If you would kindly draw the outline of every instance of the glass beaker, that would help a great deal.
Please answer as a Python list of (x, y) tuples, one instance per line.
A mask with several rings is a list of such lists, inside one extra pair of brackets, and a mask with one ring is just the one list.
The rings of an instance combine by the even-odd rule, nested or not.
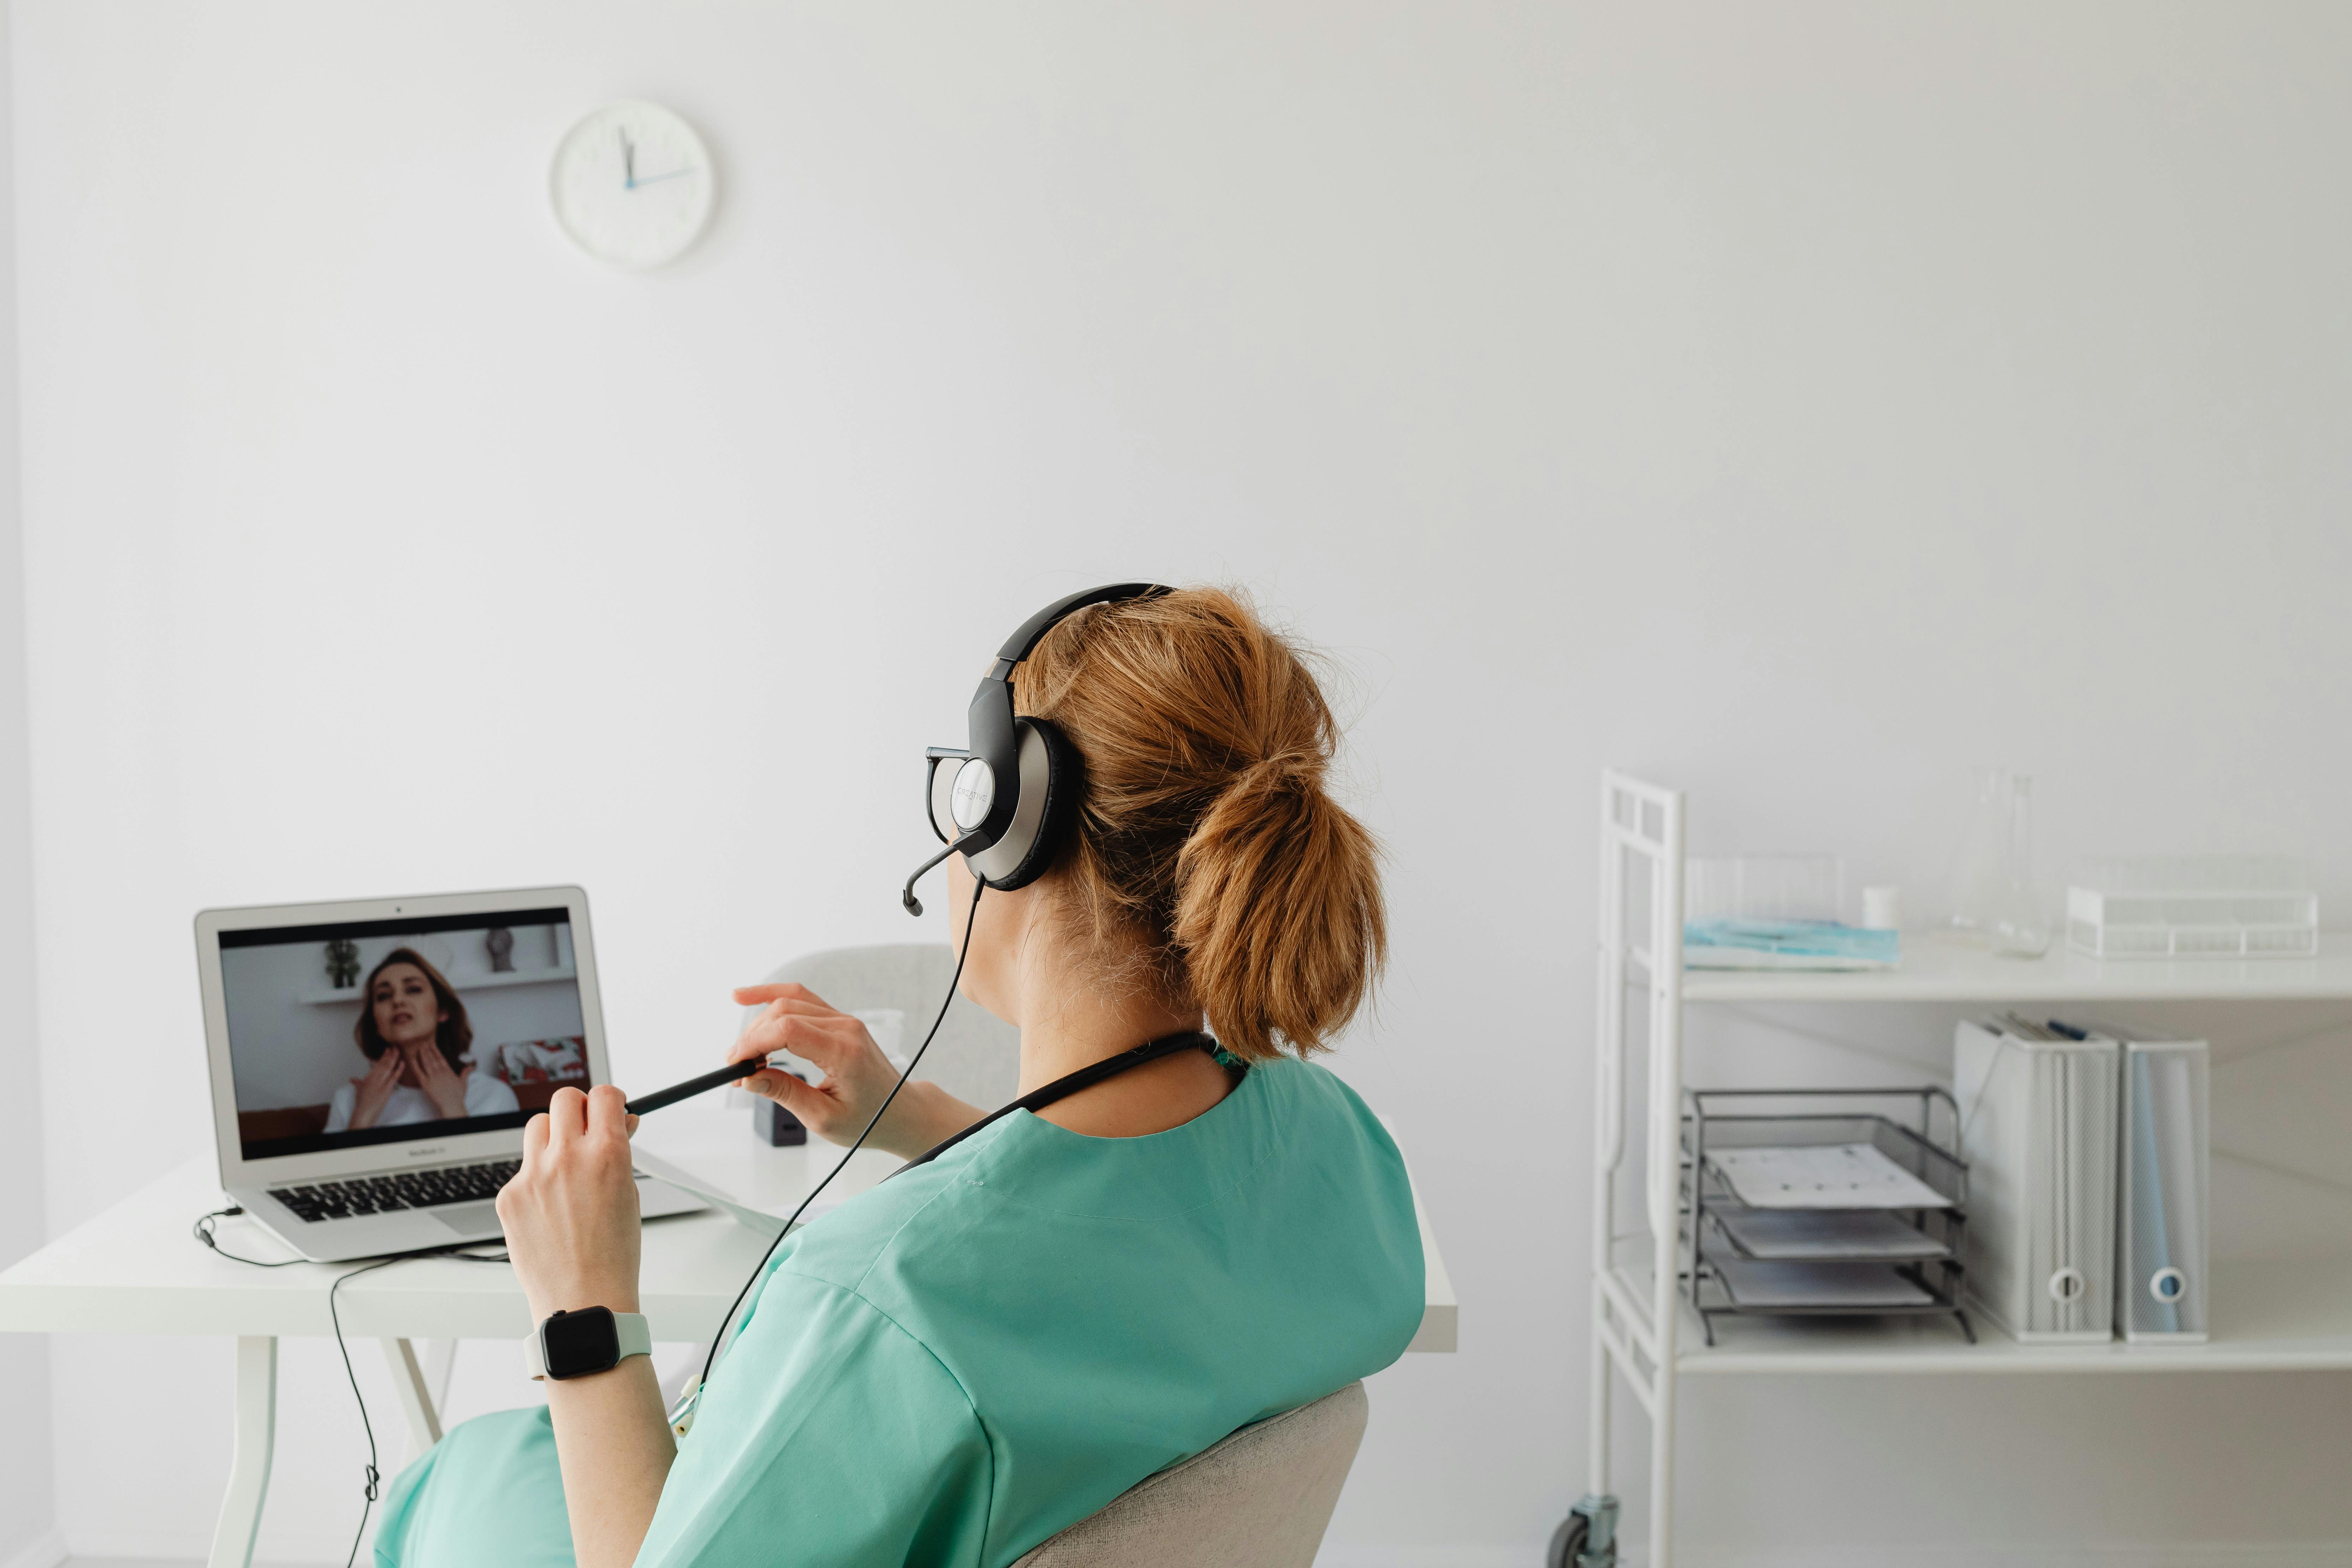
[(2020, 774), (2009, 778), (2009, 814), (2005, 877), (1989, 933), (1991, 949), (2000, 956), (2033, 959), (2042, 957), (2051, 945), (2053, 927), (2031, 877), (2032, 777)]
[(2008, 851), (2012, 833), (2009, 773), (2000, 769), (1976, 770), (1973, 806), (1954, 867), (1950, 889), (1952, 907), (1943, 932), (1949, 940), (1971, 945), (1988, 946), (2006, 892)]

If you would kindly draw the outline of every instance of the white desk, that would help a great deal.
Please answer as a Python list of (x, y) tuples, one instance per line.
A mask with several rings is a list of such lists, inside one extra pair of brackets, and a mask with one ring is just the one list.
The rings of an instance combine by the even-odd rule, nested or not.
[[(226, 1205), (209, 1158), (192, 1160), (0, 1274), (0, 1331), (231, 1336), (237, 1341), (232, 1473), (208, 1558), (210, 1568), (245, 1568), (250, 1562), (273, 1456), (278, 1338), (331, 1335), (327, 1287), (353, 1264), (307, 1264), (261, 1270), (213, 1255), (189, 1234), (194, 1217)], [(403, 1402), (412, 1450), (421, 1452), (440, 1438), (438, 1398), (446, 1383), (446, 1352), (458, 1339), (520, 1339), (531, 1325), (509, 1267), (438, 1258), (414, 1259), (349, 1280), (335, 1297), (346, 1340), (380, 1339)], [(642, 1306), (656, 1342), (708, 1341), (759, 1258), (766, 1240), (725, 1216), (706, 1213), (652, 1222), (645, 1226)], [(812, 1163), (806, 1151), (761, 1149), (738, 1117), (676, 1119), (649, 1147), (766, 1207), (806, 1191)], [(1424, 1321), (1411, 1351), (1454, 1351), (1456, 1302), (1424, 1214), (1422, 1229), (1428, 1279)], [(289, 1256), (264, 1229), (242, 1218), (220, 1222), (221, 1245), (258, 1259)], [(862, 1152), (826, 1193), (862, 1191), (897, 1166), (892, 1156)], [(728, 1135), (700, 1147), (723, 1152), (693, 1158), (691, 1133), (716, 1124)], [(430, 1366), (415, 1350), (416, 1341), (439, 1341), (439, 1364)]]

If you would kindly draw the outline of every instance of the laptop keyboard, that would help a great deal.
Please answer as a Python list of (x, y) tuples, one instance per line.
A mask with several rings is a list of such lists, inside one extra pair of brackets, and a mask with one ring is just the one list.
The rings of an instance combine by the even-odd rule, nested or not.
[(474, 1165), (442, 1168), (270, 1189), (268, 1193), (307, 1224), (409, 1209), (423, 1209), (491, 1199), (520, 1168), (518, 1160), (501, 1160)]

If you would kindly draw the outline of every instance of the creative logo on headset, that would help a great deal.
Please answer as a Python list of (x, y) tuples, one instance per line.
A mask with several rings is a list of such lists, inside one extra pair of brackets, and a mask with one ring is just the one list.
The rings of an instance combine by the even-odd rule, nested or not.
[(952, 786), (951, 816), (958, 828), (969, 830), (984, 821), (993, 802), (994, 793), (994, 773), (986, 762), (975, 758), (964, 763), (957, 771)]
[(901, 901), (910, 914), (920, 915), (924, 908), (913, 892), (918, 880), (952, 854), (962, 853), (977, 877), (990, 889), (1013, 891), (1043, 874), (1076, 807), (1080, 764), (1073, 748), (1050, 721), (1014, 713), (1011, 676), (1049, 630), (1067, 616), (1090, 605), (1154, 597), (1171, 590), (1150, 582), (1104, 585), (1069, 595), (1034, 615), (1007, 640), (976, 691), (968, 710), (968, 745), (962, 749), (931, 747), (926, 752), (925, 807), (935, 834), (946, 847), (907, 878)]

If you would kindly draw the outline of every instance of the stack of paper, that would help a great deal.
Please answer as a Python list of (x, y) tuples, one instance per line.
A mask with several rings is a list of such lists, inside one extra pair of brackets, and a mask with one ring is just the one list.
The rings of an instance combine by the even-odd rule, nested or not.
[(1949, 1257), (1952, 1248), (1885, 1210), (1753, 1210), (1709, 1208), (1710, 1215), (1746, 1257), (1759, 1260), (1846, 1259), (1922, 1260)]
[(1931, 1305), (1935, 1299), (1928, 1290), (1885, 1265), (1867, 1262), (1758, 1263), (1716, 1253), (1708, 1258), (1736, 1304), (1751, 1309), (1832, 1309), (1868, 1310)]
[(1706, 1157), (1742, 1205), (1759, 1209), (1871, 1209), (1908, 1210), (1951, 1207), (1952, 1202), (1867, 1142), (1833, 1145), (1767, 1146), (1710, 1150)]

